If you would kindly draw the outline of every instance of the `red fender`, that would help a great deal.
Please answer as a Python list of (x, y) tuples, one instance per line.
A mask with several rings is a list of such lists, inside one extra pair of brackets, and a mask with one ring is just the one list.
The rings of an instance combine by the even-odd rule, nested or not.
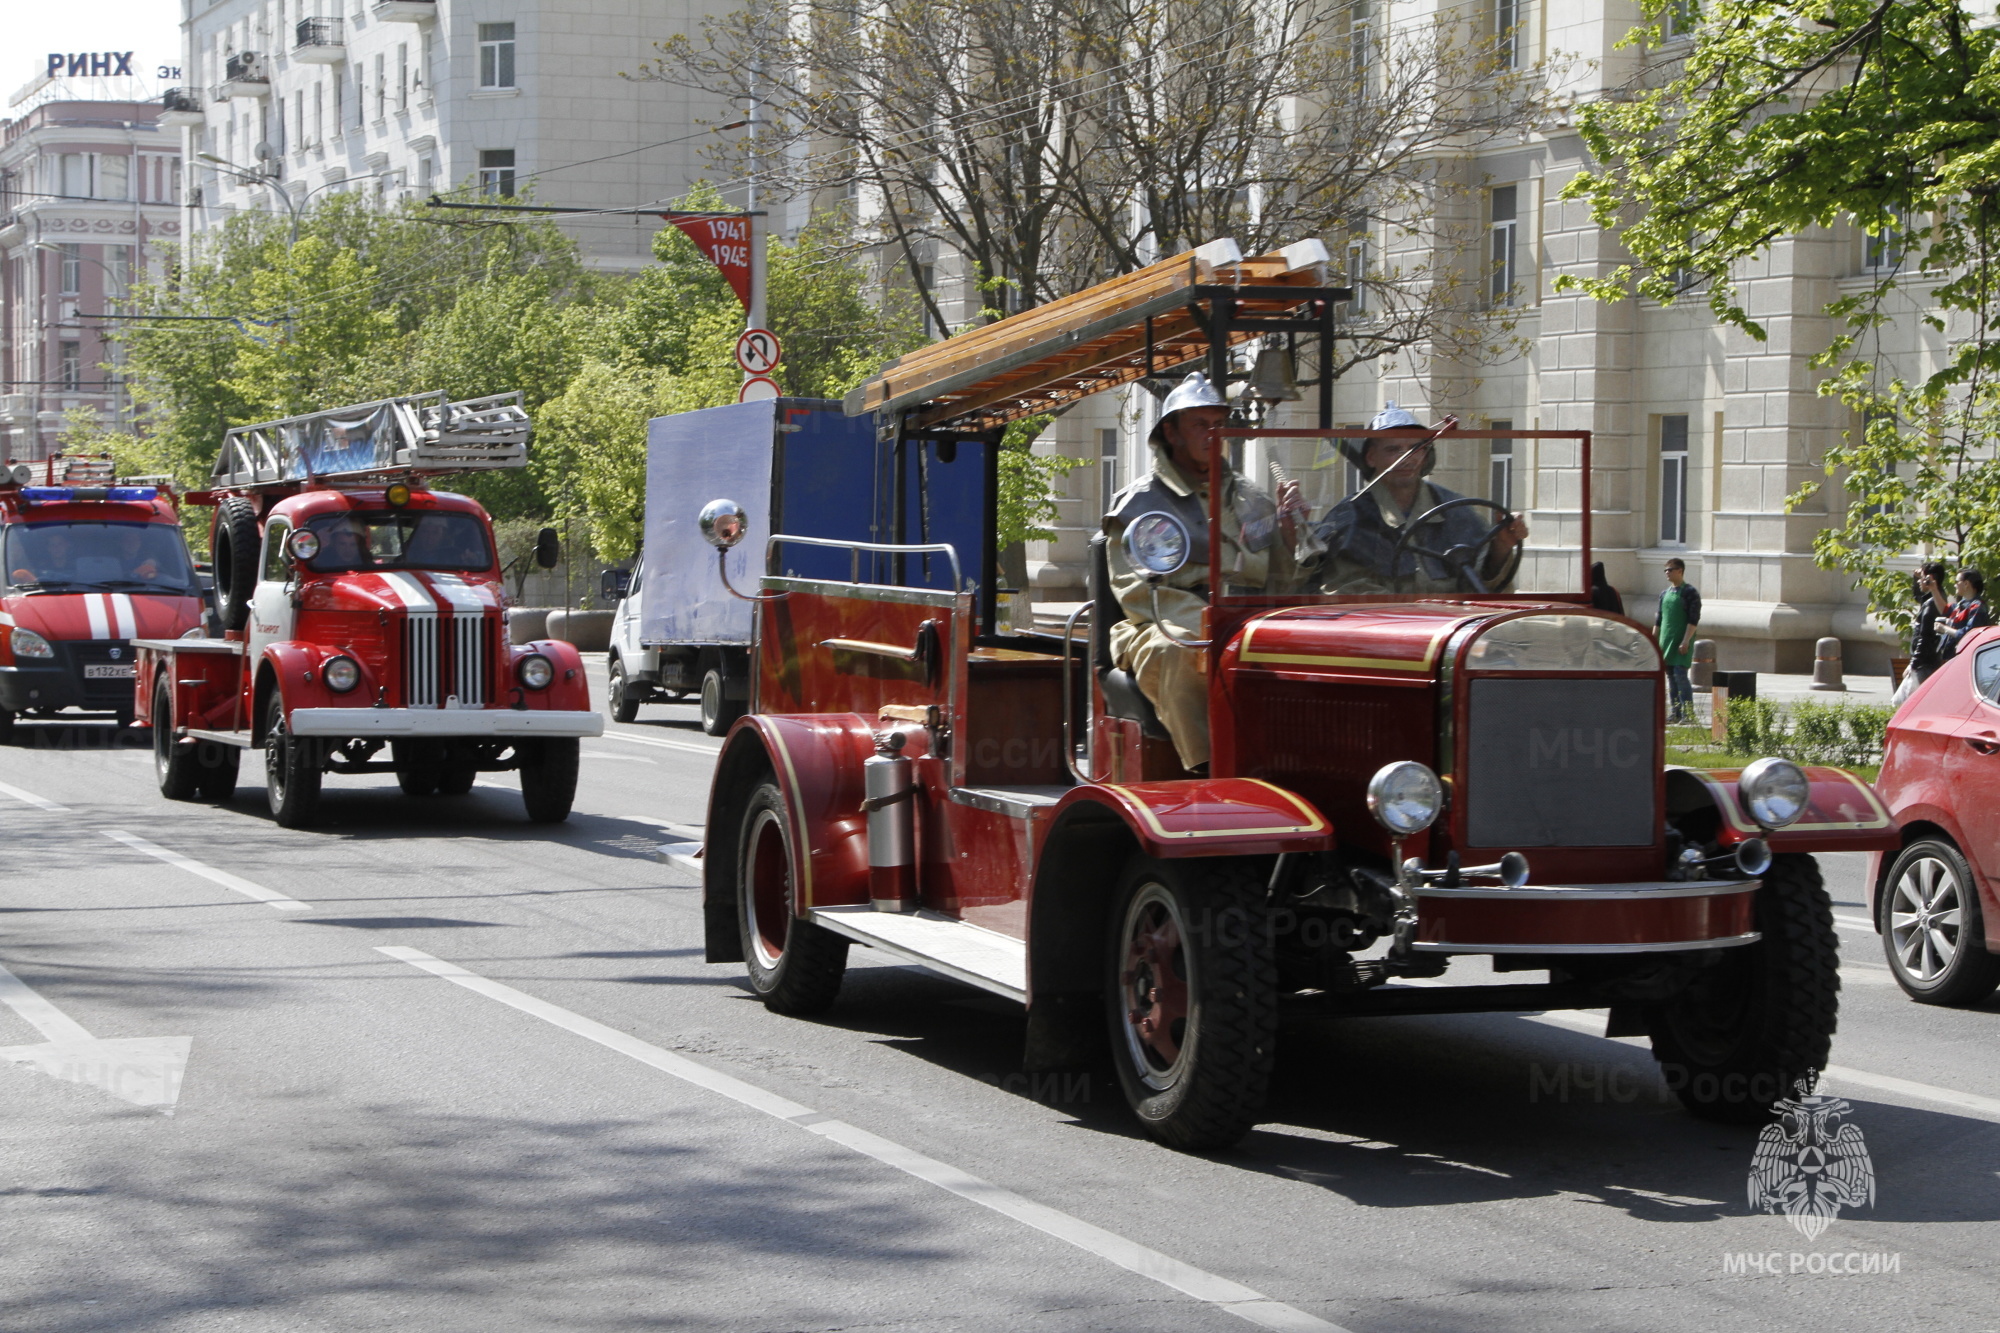
[[(302, 707), (324, 707), (340, 705), (351, 706), (354, 699), (362, 695), (360, 688), (343, 696), (337, 696), (326, 690), (320, 679), (319, 666), (330, 653), (317, 645), (291, 641), (266, 645), (260, 657), (260, 669), (270, 667), (281, 698), (288, 724), (293, 710)], [(261, 737), (263, 719), (261, 712), (252, 719), (253, 729)], [(308, 671), (313, 676), (309, 682), (306, 678)], [(366, 697), (372, 701), (371, 691)]]
[(1087, 802), (1111, 808), (1123, 819), (1147, 856), (1163, 859), (1205, 856), (1252, 855), (1331, 850), (1334, 838), (1331, 824), (1307, 799), (1267, 782), (1248, 778), (1210, 778), (1126, 784), (1094, 784), (1075, 788), (1058, 801), (1051, 823), (1059, 825), (1066, 810)]
[(1801, 766), (1811, 785), (1807, 809), (1795, 823), (1764, 835), (1743, 807), (1736, 783), (1741, 769), (1707, 770), (1675, 766), (1667, 770), (1669, 810), (1684, 809), (1699, 799), (1688, 784), (1695, 784), (1723, 815), (1718, 840), (1725, 846), (1763, 835), (1774, 852), (1882, 851), (1896, 846), (1900, 838), (1890, 814), (1869, 783), (1842, 769), (1824, 766)]
[(799, 886), (798, 907), (867, 904), (869, 895), (862, 763), (876, 752), (870, 721), (858, 714), (788, 715), (752, 714), (739, 719), (730, 733), (711, 788), (705, 870), (717, 864), (716, 857), (735, 857), (737, 832), (722, 804), (748, 795), (734, 792), (722, 779), (753, 756), (744, 747), (759, 748), (775, 777), (793, 822), (794, 882)]
[(529, 710), (587, 711), (591, 709), (587, 678), (580, 652), (574, 645), (564, 641), (540, 640), (510, 647), (505, 677), (497, 683), (495, 702), (510, 706), (519, 687), (514, 673), (520, 660), (531, 654), (538, 653), (549, 659), (555, 670), (554, 681), (542, 691), (521, 689), (522, 701)]

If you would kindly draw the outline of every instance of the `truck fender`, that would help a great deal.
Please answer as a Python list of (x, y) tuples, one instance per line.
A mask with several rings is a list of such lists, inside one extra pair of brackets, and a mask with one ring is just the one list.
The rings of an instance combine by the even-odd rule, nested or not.
[(516, 684), (514, 673), (521, 658), (538, 653), (550, 660), (556, 676), (546, 689), (539, 691), (522, 691), (528, 707), (567, 711), (590, 711), (588, 684), (581, 653), (573, 644), (564, 641), (544, 639), (518, 645), (510, 645), (506, 679), (498, 687), (499, 701), (505, 703), (512, 699)]
[(1072, 806), (1087, 803), (1105, 807), (1124, 820), (1144, 855), (1161, 859), (1203, 856), (1236, 856), (1331, 850), (1334, 832), (1329, 821), (1307, 799), (1263, 780), (1237, 777), (1196, 779), (1124, 784), (1093, 784), (1074, 788), (1060, 800), (1054, 813), (1057, 820)]
[(726, 737), (711, 787), (703, 859), (703, 902), (706, 962), (743, 961), (737, 919), (737, 840), (744, 810), (754, 789), (768, 777), (776, 780), (791, 818), (792, 873), (800, 912), (810, 906), (866, 904), (869, 900), (862, 763), (876, 752), (869, 720), (855, 713), (800, 716), (750, 715), (739, 719)]
[(1736, 783), (1741, 769), (1710, 770), (1673, 766), (1666, 773), (1667, 812), (1670, 820), (1712, 807), (1718, 816), (1717, 840), (1725, 847), (1763, 835), (1774, 853), (1806, 853), (1848, 851), (1884, 851), (1897, 845), (1898, 837), (1893, 819), (1870, 784), (1840, 768), (1802, 765), (1811, 787), (1806, 810), (1794, 824), (1764, 834), (1744, 807)]
[(296, 642), (282, 642), (267, 645), (259, 657), (251, 725), (253, 743), (261, 745), (265, 738), (265, 713), (271, 689), (277, 690), (282, 700), (287, 721), (295, 707), (318, 705), (325, 691), (307, 680), (307, 673), (315, 669), (325, 654), (314, 646)]

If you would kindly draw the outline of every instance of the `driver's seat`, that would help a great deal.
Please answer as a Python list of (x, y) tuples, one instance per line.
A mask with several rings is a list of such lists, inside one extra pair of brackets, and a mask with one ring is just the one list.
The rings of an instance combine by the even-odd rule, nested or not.
[(1108, 564), (1108, 537), (1101, 531), (1089, 540), (1089, 579), (1092, 604), (1092, 640), (1098, 680), (1108, 716), (1138, 722), (1144, 737), (1164, 741), (1171, 738), (1131, 673), (1112, 664), (1110, 633), (1113, 625), (1128, 619), (1112, 590)]

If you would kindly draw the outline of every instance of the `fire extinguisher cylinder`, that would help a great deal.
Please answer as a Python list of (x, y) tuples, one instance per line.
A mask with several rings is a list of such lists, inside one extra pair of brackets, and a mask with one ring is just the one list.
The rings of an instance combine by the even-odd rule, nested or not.
[(910, 912), (918, 905), (913, 808), (914, 778), (912, 761), (900, 755), (904, 738), (899, 732), (889, 732), (878, 741), (878, 753), (863, 763), (871, 903), (876, 911)]

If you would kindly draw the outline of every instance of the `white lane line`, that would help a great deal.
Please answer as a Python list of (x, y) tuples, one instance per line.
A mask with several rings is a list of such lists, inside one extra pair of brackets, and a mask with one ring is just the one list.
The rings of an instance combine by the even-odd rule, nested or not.
[(90, 1041), (92, 1036), (83, 1026), (60, 1011), (55, 1005), (38, 994), (4, 967), (0, 967), (0, 1001), (33, 1026), (50, 1042)]
[(682, 1056), (412, 948), (377, 945), (377, 951), (611, 1049), (686, 1082), (812, 1132), (1138, 1274), (1266, 1329), (1346, 1333), (1342, 1328), (1299, 1309), (1269, 1299), (1253, 1289), (1185, 1263), (1065, 1213), (1030, 1200), (970, 1174)]
[(191, 1037), (98, 1039), (0, 965), (0, 1000), (36, 1028), (46, 1040), (43, 1044), (0, 1047), (0, 1062), (26, 1066), (54, 1078), (94, 1087), (139, 1106), (156, 1107), (171, 1115), (182, 1085), (191, 1047)]
[(1850, 916), (1837, 913), (1832, 917), (1837, 927), (1870, 934), (1877, 934), (1874, 924), (1866, 917)]
[(122, 830), (107, 829), (101, 831), (103, 835), (128, 847), (281, 911), (313, 911), (311, 905), (243, 879)]
[(72, 813), (70, 808), (27, 791), (4, 783), (0, 783), (0, 793), (45, 811), (56, 813)]
[(706, 745), (685, 741), (670, 740), (656, 737), (642, 737), (608, 729), (602, 733), (601, 739), (613, 739), (638, 744), (702, 754), (714, 758), (720, 755), (720, 745)]

